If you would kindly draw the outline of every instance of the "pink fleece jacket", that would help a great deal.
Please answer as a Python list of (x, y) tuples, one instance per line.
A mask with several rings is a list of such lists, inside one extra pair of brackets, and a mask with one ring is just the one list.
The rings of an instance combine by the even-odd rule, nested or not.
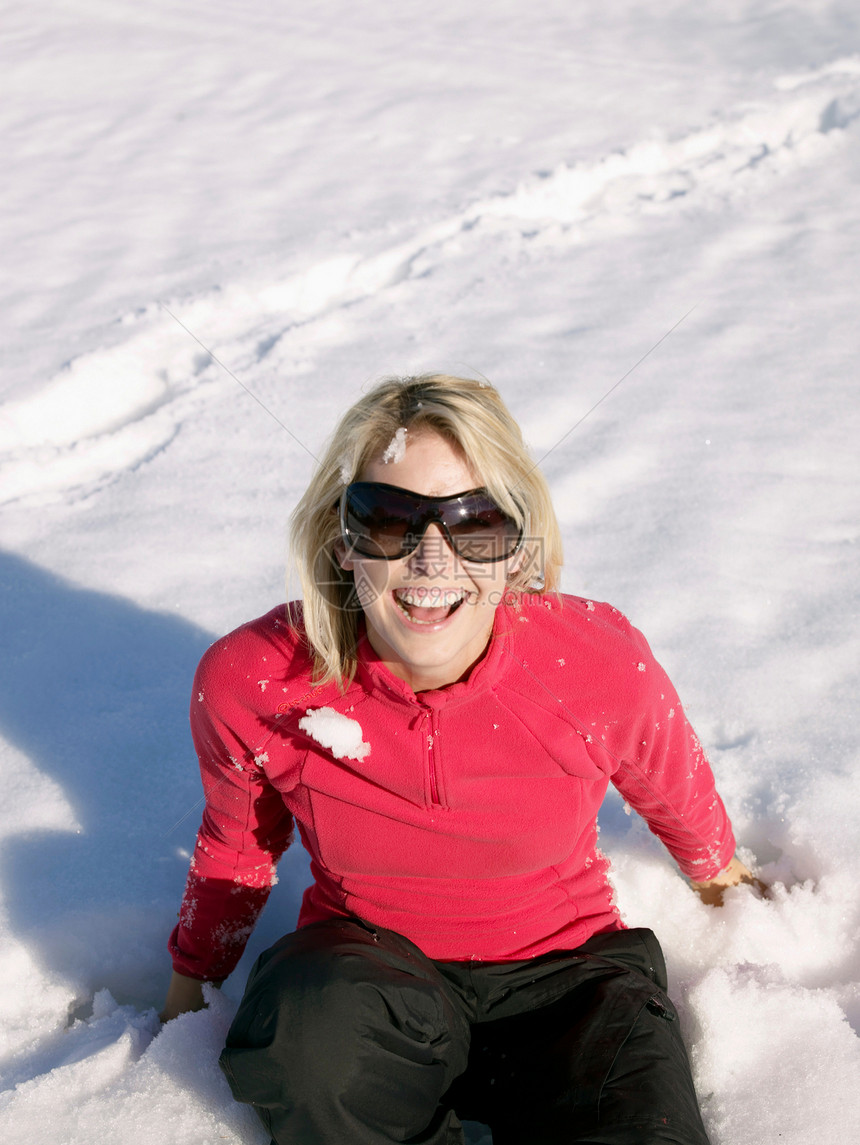
[[(312, 860), (313, 884), (305, 891), (298, 926), (331, 916), (351, 915), (404, 934), (435, 960), (516, 960), (578, 945), (599, 931), (622, 928), (607, 879), (607, 862), (597, 849), (596, 816), (610, 780), (671, 852), (685, 874), (704, 881), (726, 867), (734, 851), (733, 833), (706, 759), (672, 686), (641, 634), (612, 607), (578, 598), (527, 596), (498, 608), (489, 648), (464, 682), (417, 695), (380, 662), (364, 637), (356, 679), (343, 695), (335, 685), (314, 687), (299, 606), (280, 607), (219, 640), (203, 657), (195, 680), (190, 719), (203, 775), (206, 805), (177, 926), (169, 941), (176, 971), (200, 979), (222, 979), (234, 968), (269, 892), (277, 860), (290, 841), (295, 822)], [(313, 712), (325, 707), (350, 720), (343, 743), (322, 733)]]

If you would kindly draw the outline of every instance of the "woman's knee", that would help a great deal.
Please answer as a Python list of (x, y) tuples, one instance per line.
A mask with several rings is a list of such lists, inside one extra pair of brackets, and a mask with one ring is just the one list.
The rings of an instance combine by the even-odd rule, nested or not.
[(350, 1078), (372, 1076), (378, 1069), (399, 1071), (403, 1081), (422, 1070), (428, 1074), (421, 1084), (430, 1084), (441, 1092), (465, 1066), (468, 1049), (468, 1022), (459, 1012), (436, 969), (407, 943), (388, 932), (375, 932), (348, 920), (332, 920), (285, 937), (262, 956), (253, 969), (246, 992), (229, 1033), (224, 1053), (225, 1071), (230, 1076), (230, 1067), (262, 1069), (265, 1074), (289, 1079), (289, 1087), (318, 1086), (322, 1078), (336, 1078), (338, 1086), (350, 1085)]

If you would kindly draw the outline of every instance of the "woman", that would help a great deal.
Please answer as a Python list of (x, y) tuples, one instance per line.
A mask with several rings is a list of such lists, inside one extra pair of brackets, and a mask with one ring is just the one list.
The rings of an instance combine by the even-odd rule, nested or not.
[(753, 878), (734, 856), (734, 838), (711, 772), (674, 691), (641, 635), (611, 606), (557, 594), (561, 542), (548, 491), (498, 393), (485, 383), (437, 375), (383, 382), (346, 413), (293, 519), (293, 546), (305, 603), (278, 608), (214, 644), (198, 668), (190, 716), (208, 800), (177, 927), (170, 940), (175, 969), (163, 1017), (202, 1006), (202, 982), (219, 982), (233, 970), (262, 907), (295, 822), (312, 860), (313, 883), (305, 893), (297, 928), (257, 960), (221, 1060), (237, 1100), (252, 1103), (277, 1145), (461, 1142), (460, 1116), (489, 1123), (495, 1144), (706, 1142), (658, 942), (650, 930), (626, 930), (612, 899), (605, 859), (596, 848), (596, 815), (610, 780), (657, 834), (703, 896), (717, 902), (724, 886)]

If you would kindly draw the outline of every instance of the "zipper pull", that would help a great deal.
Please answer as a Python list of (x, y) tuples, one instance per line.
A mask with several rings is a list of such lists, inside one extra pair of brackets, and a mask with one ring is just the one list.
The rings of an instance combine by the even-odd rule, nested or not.
[(657, 993), (647, 1000), (646, 1006), (651, 1012), (663, 1018), (668, 1021), (674, 1021), (676, 1017), (675, 1013), (669, 1010), (659, 995)]

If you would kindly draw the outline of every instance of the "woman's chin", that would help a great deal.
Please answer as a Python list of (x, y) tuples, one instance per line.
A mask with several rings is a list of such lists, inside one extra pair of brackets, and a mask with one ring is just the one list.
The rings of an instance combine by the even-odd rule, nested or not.
[(387, 664), (393, 673), (413, 686), (414, 691), (444, 686), (458, 680), (481, 655), (486, 647), (491, 632), (494, 609), (473, 604), (468, 600), (450, 609), (441, 617), (425, 620), (419, 613), (439, 610), (419, 609), (406, 610), (397, 603), (392, 593), (366, 611), (368, 636), (375, 651)]

